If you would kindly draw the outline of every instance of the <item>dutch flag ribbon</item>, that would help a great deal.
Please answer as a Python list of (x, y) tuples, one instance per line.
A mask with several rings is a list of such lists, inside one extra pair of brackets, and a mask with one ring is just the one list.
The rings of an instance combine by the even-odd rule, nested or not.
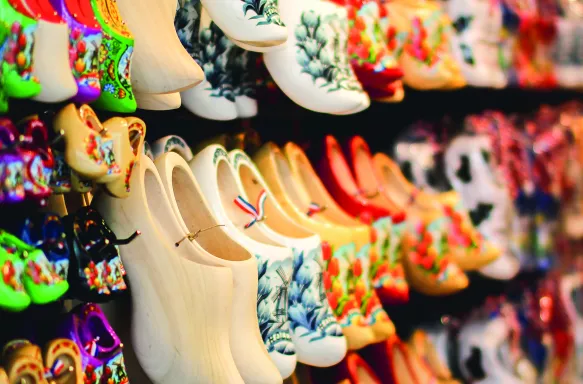
[(311, 202), (308, 207), (308, 209), (307, 216), (310, 217), (315, 214), (322, 212), (325, 208), (314, 202)]
[(53, 378), (59, 377), (65, 370), (65, 365), (61, 359), (57, 359), (54, 363), (52, 367), (50, 369), (50, 373)]
[(246, 213), (252, 216), (252, 218), (250, 222), (246, 224), (244, 228), (246, 229), (250, 227), (256, 223), (256, 222), (261, 221), (265, 218), (264, 213), (264, 207), (267, 196), (266, 190), (262, 190), (258, 197), (257, 204), (257, 208), (247, 201), (240, 195), (234, 200), (235, 205), (236, 205)]
[(97, 353), (97, 341), (99, 341), (99, 337), (97, 337), (92, 340), (86, 343), (84, 347), (84, 348), (91, 356), (95, 357)]

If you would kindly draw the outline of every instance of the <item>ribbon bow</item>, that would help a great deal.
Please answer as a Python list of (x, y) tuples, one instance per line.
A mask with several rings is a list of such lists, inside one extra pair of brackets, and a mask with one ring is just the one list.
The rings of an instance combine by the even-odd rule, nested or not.
[(244, 228), (246, 229), (250, 227), (256, 223), (265, 219), (264, 209), (265, 201), (267, 197), (267, 193), (266, 190), (262, 190), (258, 197), (257, 204), (257, 208), (247, 201), (240, 195), (234, 200), (235, 205), (236, 205), (246, 213), (252, 216), (251, 221), (246, 224)]
[(310, 217), (325, 210), (326, 207), (325, 206), (321, 206), (318, 204), (314, 202), (311, 202), (309, 205), (308, 209), (307, 216)]
[(52, 379), (60, 377), (65, 371), (65, 365), (61, 359), (56, 359), (52, 367), (50, 368), (46, 368), (45, 371), (45, 378), (50, 379)]

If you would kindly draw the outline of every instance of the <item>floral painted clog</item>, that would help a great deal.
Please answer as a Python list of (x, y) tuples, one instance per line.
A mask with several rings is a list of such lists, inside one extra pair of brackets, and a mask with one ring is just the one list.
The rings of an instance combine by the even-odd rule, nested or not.
[(50, 0), (57, 14), (63, 18), (69, 26), (69, 56), (71, 68), (77, 83), (78, 91), (73, 101), (80, 103), (88, 103), (94, 101), (99, 97), (101, 92), (99, 70), (99, 52), (102, 41), (102, 29), (95, 17), (90, 5), (90, 0), (83, 0), (79, 2), (71, 0)]
[(93, 11), (103, 30), (103, 36), (99, 51), (99, 70), (101, 86), (101, 96), (94, 102), (96, 107), (115, 112), (130, 113), (135, 111), (137, 107), (130, 80), (130, 67), (134, 44), (133, 36), (120, 16), (115, 0), (91, 0)]

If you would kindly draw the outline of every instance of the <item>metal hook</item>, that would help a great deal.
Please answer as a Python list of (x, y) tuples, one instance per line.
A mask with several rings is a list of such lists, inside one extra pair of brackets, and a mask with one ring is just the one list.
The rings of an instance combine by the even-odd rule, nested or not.
[(116, 239), (110, 242), (113, 244), (116, 245), (126, 245), (130, 243), (134, 240), (140, 235), (141, 235), (141, 231), (137, 230), (132, 235), (125, 239)]
[(51, 147), (56, 144), (62, 140), (65, 134), (65, 132), (64, 130), (60, 130), (57, 134), (57, 136), (47, 144)]
[(175, 247), (178, 247), (183, 241), (187, 239), (191, 241), (195, 240), (199, 235), (201, 233), (220, 226), (226, 226), (223, 224), (218, 224), (204, 229), (200, 229), (193, 233), (193, 232), (187, 234), (177, 242), (175, 243)]

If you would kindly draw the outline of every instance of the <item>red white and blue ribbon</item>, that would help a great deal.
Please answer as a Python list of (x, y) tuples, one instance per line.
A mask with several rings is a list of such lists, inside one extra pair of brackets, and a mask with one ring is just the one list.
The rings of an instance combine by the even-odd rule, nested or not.
[(314, 215), (315, 214), (322, 212), (324, 209), (324, 207), (323, 207), (318, 204), (314, 202), (311, 202), (308, 207), (308, 209), (307, 216), (310, 217)]
[(65, 370), (65, 365), (61, 359), (57, 359), (54, 363), (52, 367), (50, 369), (50, 374), (52, 378), (56, 378), (60, 376)]
[(92, 340), (86, 343), (84, 347), (84, 348), (90, 355), (91, 356), (95, 357), (97, 353), (97, 341), (99, 341), (99, 337), (97, 337)]
[(244, 228), (246, 229), (250, 227), (255, 224), (255, 223), (264, 219), (264, 207), (267, 196), (266, 190), (262, 190), (258, 196), (257, 205), (256, 203), (257, 208), (243, 198), (244, 197), (238, 196), (234, 201), (235, 205), (236, 205), (242, 210), (246, 213), (252, 216), (251, 221), (246, 224)]

